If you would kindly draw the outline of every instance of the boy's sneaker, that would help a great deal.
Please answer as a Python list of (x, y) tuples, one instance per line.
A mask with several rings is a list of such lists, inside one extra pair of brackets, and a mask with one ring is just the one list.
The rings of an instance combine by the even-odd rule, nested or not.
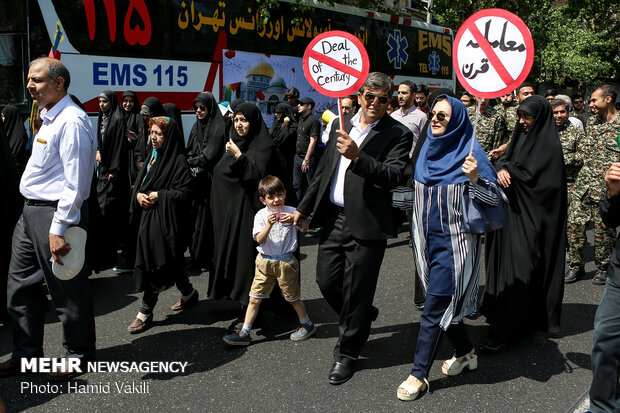
[(306, 339), (313, 335), (316, 330), (316, 326), (313, 324), (305, 324), (303, 325), (299, 325), (295, 332), (294, 332), (290, 335), (290, 339), (293, 341), (301, 341)]
[(244, 333), (240, 330), (236, 330), (235, 332), (227, 335), (223, 337), (223, 341), (228, 344), (232, 346), (247, 346), (251, 343), (251, 339), (249, 333)]

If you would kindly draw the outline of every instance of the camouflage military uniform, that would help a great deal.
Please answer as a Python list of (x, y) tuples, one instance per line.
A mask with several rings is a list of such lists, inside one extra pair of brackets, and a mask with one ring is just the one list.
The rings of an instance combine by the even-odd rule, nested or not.
[(594, 223), (595, 264), (600, 271), (606, 272), (610, 257), (614, 247), (616, 230), (604, 225), (598, 212), (600, 197), (606, 190), (604, 179), (605, 174), (613, 162), (620, 162), (620, 150), (615, 142), (620, 132), (620, 115), (612, 123), (604, 123), (599, 115), (589, 118), (586, 136), (578, 146), (577, 152), (583, 150), (583, 166), (579, 172), (573, 189), (574, 199), (569, 208), (567, 228), (569, 260), (569, 268), (575, 270), (583, 269), (583, 249), (586, 242), (585, 227), (590, 220)]
[(506, 121), (508, 131), (510, 135), (514, 129), (517, 121), (517, 111), (518, 103), (514, 101), (511, 106), (507, 107), (507, 108), (500, 104), (496, 107), (501, 107), (500, 112), (503, 116)]
[(583, 147), (582, 147), (585, 134), (569, 122), (562, 127), (562, 128), (558, 130), (559, 137), (562, 145), (568, 188), (569, 203), (575, 197), (572, 193), (575, 181), (579, 171), (583, 164)]
[[(494, 107), (489, 106), (485, 111), (480, 114), (476, 132), (477, 137), (480, 144), (487, 154), (492, 150), (507, 142), (510, 137), (506, 127), (506, 121), (498, 110)], [(474, 106), (468, 108), (471, 123), (474, 124), (475, 120), (475, 113), (476, 107)]]

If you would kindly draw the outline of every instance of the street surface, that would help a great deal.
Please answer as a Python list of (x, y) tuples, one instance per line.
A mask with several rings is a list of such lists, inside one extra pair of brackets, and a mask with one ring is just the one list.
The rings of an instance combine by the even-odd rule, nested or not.
[[(584, 412), (588, 401), (583, 399), (591, 381), (590, 360), (594, 315), (604, 287), (592, 285), (588, 278), (566, 286), (562, 318), (562, 338), (550, 339), (540, 336), (528, 337), (497, 355), (480, 355), (478, 371), (464, 371), (460, 376), (448, 377), (441, 374), (441, 362), (452, 355), (446, 338), (429, 376), (431, 392), (412, 402), (401, 402), (396, 397), (396, 388), (409, 374), (417, 339), (420, 313), (413, 306), (412, 255), (404, 230), (398, 239), (389, 240), (374, 303), (380, 310), (354, 377), (341, 386), (330, 385), (326, 379), (332, 363), (332, 350), (338, 334), (336, 315), (323, 300), (314, 280), (318, 238), (305, 236), (302, 241), (302, 294), (311, 317), (318, 327), (316, 334), (307, 341), (294, 343), (287, 338), (298, 322), (295, 317), (263, 312), (255, 324), (254, 341), (249, 347), (231, 348), (221, 341), (228, 328), (242, 313), (233, 302), (212, 302), (206, 298), (207, 274), (193, 274), (191, 281), (201, 294), (199, 305), (176, 315), (169, 308), (180, 296), (174, 287), (160, 295), (153, 327), (141, 335), (130, 335), (125, 329), (137, 312), (140, 295), (135, 293), (132, 274), (115, 275), (111, 270), (92, 277), (96, 313), (98, 361), (171, 361), (190, 362), (185, 373), (88, 373), (73, 380), (80, 384), (111, 385), (110, 394), (67, 394), (67, 383), (60, 385), (57, 392), (32, 393), (21, 388), (31, 384), (47, 390), (46, 374), (32, 374), (0, 380), (0, 392), (9, 412), (152, 412), (201, 411), (300, 412), (304, 411), (359, 412)], [(45, 331), (45, 357), (64, 357), (60, 324), (50, 306)], [(471, 341), (477, 346), (488, 333), (483, 316), (466, 322)], [(11, 334), (7, 326), (0, 326), (0, 361), (7, 360), (11, 351)], [(118, 393), (116, 384), (142, 384), (146, 380), (148, 393)], [(592, 247), (587, 247), (587, 276), (593, 276)], [(481, 285), (486, 278), (481, 273)]]

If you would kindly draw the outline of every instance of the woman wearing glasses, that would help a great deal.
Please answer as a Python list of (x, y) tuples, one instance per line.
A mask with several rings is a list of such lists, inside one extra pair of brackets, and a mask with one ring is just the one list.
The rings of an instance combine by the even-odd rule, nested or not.
[(475, 310), (481, 250), (481, 235), (462, 232), (462, 195), (465, 190), (475, 202), (490, 206), (498, 205), (499, 200), (496, 183), (497, 176), (483, 149), (475, 138), (473, 153), (469, 153), (473, 132), (466, 107), (458, 100), (442, 94), (436, 99), (429, 114), (428, 137), (422, 146), (414, 172), (415, 200), (412, 224), (416, 262), (419, 276), (426, 292), (425, 306), (420, 321), (420, 330), (411, 375), (398, 388), (397, 397), (402, 400), (413, 400), (428, 387), (427, 377), (445, 331), (454, 349), (454, 356), (443, 363), (442, 372), (446, 375), (458, 375), (465, 369), (473, 370), (477, 368), (477, 357), (467, 335), (462, 319)]
[(194, 263), (198, 268), (205, 269), (211, 267), (213, 244), (213, 233), (211, 209), (209, 205), (213, 170), (223, 155), (226, 138), (226, 126), (225, 121), (212, 94), (204, 91), (198, 95), (193, 103), (196, 116), (196, 120), (190, 133), (187, 150), (188, 154), (188, 160), (192, 173), (196, 179), (196, 186), (198, 190), (193, 209), (195, 225), (190, 249)]
[(487, 234), (485, 259), (487, 279), (485, 292), (480, 309), (490, 325), (490, 333), (482, 345), (483, 349), (494, 352), (501, 350), (506, 344), (528, 336), (536, 331), (557, 335), (560, 331), (560, 317), (563, 294), (566, 238), (567, 188), (561, 143), (558, 137), (551, 106), (543, 97), (535, 95), (528, 98), (517, 107), (518, 120), (509, 145), (497, 164), (499, 184), (503, 187), (510, 202), (504, 208), (506, 219), (504, 228)]

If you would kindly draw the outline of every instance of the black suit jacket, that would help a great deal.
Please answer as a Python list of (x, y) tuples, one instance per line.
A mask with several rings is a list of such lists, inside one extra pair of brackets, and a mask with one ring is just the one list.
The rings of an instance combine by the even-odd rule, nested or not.
[[(403, 184), (405, 167), (408, 162), (413, 136), (409, 128), (385, 114), (369, 133), (361, 146), (358, 159), (350, 164), (345, 174), (344, 197), (344, 211), (350, 231), (355, 238), (369, 240), (385, 239), (395, 237), (397, 231), (391, 204), (392, 195), (390, 191), (395, 187)], [(325, 221), (332, 213), (333, 207), (329, 198), (332, 179), (341, 156), (336, 147), (337, 139), (336, 128), (332, 128), (328, 142), (311, 184), (297, 209), (302, 214), (306, 216), (312, 215), (310, 226), (315, 228), (324, 226)], [(344, 117), (345, 130), (349, 133), (352, 128), (350, 121), (353, 115)]]

